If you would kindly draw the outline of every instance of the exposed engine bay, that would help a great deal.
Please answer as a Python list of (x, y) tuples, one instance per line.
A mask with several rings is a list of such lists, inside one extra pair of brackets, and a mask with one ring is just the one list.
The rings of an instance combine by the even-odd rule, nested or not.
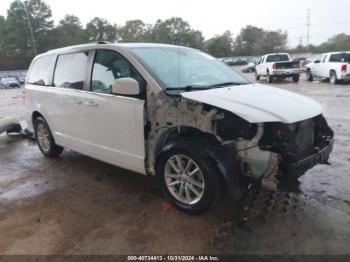
[[(149, 167), (152, 167), (160, 149), (168, 139), (185, 136), (200, 138), (204, 137), (205, 141), (211, 141), (213, 146), (211, 153), (218, 163), (218, 167), (222, 172), (228, 185), (232, 185), (231, 193), (238, 190), (239, 181), (247, 178), (251, 181), (258, 183), (271, 190), (282, 190), (295, 191), (295, 186), (297, 179), (316, 164), (327, 164), (328, 156), (332, 150), (333, 138), (333, 132), (329, 127), (321, 114), (308, 119), (289, 124), (278, 122), (271, 122), (251, 123), (236, 115), (231, 112), (205, 104), (177, 97), (173, 100), (162, 103), (155, 96), (150, 96), (148, 101), (154, 104), (158, 100), (158, 107), (148, 112), (155, 121), (150, 121), (148, 142), (149, 156)], [(150, 174), (153, 168), (149, 168)]]

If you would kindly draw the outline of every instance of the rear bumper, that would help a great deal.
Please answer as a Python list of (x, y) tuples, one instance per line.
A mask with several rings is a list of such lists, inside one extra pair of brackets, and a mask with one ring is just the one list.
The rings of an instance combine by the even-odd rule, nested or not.
[(292, 76), (301, 74), (304, 71), (301, 69), (279, 69), (281, 70), (276, 69), (278, 70), (273, 70), (271, 75), (274, 76), (288, 76), (292, 77)]
[(330, 154), (332, 152), (333, 146), (333, 139), (326, 141), (326, 144), (315, 153), (305, 158), (293, 163), (288, 164), (288, 174), (298, 177), (302, 176), (307, 170), (313, 167), (318, 164), (326, 164)]
[(346, 81), (350, 80), (350, 74), (342, 74), (341, 76), (341, 80), (346, 80)]

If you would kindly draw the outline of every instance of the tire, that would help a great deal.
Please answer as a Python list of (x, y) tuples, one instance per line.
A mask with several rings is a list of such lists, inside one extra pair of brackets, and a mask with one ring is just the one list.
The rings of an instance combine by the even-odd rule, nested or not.
[(272, 75), (271, 77), (268, 70), (267, 72), (267, 81), (268, 83), (272, 83), (273, 81)]
[(34, 123), (34, 127), (35, 137), (39, 148), (43, 155), (47, 157), (53, 158), (57, 157), (63, 152), (64, 148), (55, 144), (55, 142), (49, 127), (45, 119), (41, 117), (39, 117), (35, 119)]
[(310, 69), (307, 69), (306, 72), (306, 77), (307, 81), (313, 81), (313, 76)]
[(295, 76), (294, 75), (292, 79), (293, 81), (295, 83), (299, 82), (300, 76), (298, 75)]
[(329, 77), (330, 84), (334, 85), (338, 83), (338, 81), (336, 73), (333, 71), (331, 71), (330, 74), (330, 79)]
[[(156, 171), (162, 192), (173, 205), (180, 210), (193, 215), (204, 213), (214, 206), (220, 197), (221, 193), (219, 174), (212, 160), (206, 150), (203, 150), (203, 146), (197, 147), (189, 141), (176, 141), (164, 147), (167, 149), (161, 154), (157, 161)], [(195, 148), (200, 148), (200, 150), (195, 150)], [(191, 160), (189, 168), (188, 164)], [(189, 170), (185, 170), (187, 166)]]
[(258, 82), (260, 79), (260, 77), (257, 73), (257, 71), (255, 71), (255, 78)]

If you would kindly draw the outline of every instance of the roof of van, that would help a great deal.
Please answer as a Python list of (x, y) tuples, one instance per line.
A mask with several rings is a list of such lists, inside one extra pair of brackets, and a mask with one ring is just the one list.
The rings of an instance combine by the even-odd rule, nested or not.
[(116, 46), (128, 48), (135, 47), (166, 47), (189, 48), (189, 47), (173, 45), (169, 44), (151, 43), (114, 43), (102, 42), (98, 42), (96, 43), (91, 43), (78, 45), (70, 46), (52, 50), (47, 51), (45, 54), (49, 54), (62, 53), (73, 51), (86, 50), (98, 48), (100, 48), (103, 46)]

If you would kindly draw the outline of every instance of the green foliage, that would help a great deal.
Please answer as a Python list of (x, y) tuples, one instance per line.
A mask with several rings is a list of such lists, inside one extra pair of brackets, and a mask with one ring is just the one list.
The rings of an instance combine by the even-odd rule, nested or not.
[(350, 35), (349, 35), (342, 33), (340, 34), (334, 35), (334, 36), (330, 38), (325, 42), (317, 46), (313, 45), (305, 46), (300, 45), (296, 47), (297, 48), (291, 50), (291, 52), (299, 52), (303, 53), (304, 52), (317, 53), (321, 53), (337, 51), (346, 51), (350, 50)]
[(106, 19), (95, 17), (86, 25), (86, 30), (87, 36), (89, 41), (98, 41), (105, 40), (113, 42), (117, 40), (117, 27), (118, 26), (110, 24)]
[(287, 50), (287, 33), (280, 30), (276, 31), (266, 31), (264, 29), (249, 25), (241, 30), (240, 33), (236, 38), (234, 44), (234, 53), (237, 55), (259, 55), (267, 53), (283, 51)]
[(88, 41), (88, 37), (86, 32), (83, 28), (79, 18), (73, 15), (66, 15), (61, 21), (60, 19), (58, 26), (52, 30), (50, 32), (48, 36), (48, 41), (49, 49), (57, 48), (65, 46), (80, 44)]
[(140, 20), (131, 20), (126, 22), (124, 26), (123, 26), (118, 29), (118, 33), (121, 42), (148, 42), (146, 41), (151, 39), (150, 38), (149, 26), (148, 26)]
[(208, 40), (204, 43), (204, 47), (205, 51), (216, 57), (227, 57), (232, 56), (233, 52), (233, 39), (231, 34), (230, 31), (226, 31), (225, 33), (221, 35), (217, 35), (212, 38)]
[[(14, 0), (11, 4), (6, 17), (0, 16), (0, 70), (15, 69), (26, 69), (35, 55), (51, 49), (72, 45), (103, 40), (114, 42), (151, 42), (172, 44), (186, 46), (204, 50), (216, 57), (226, 57), (234, 55), (260, 55), (265, 53), (287, 51), (287, 33), (280, 30), (276, 31), (270, 31), (250, 25), (244, 27), (234, 39), (228, 30), (221, 35), (217, 35), (204, 42), (204, 38), (201, 32), (192, 28), (188, 22), (179, 17), (175, 17), (164, 20), (158, 20), (153, 24), (146, 24), (140, 20), (131, 20), (119, 27), (102, 18), (95, 17), (84, 27), (77, 16), (67, 15), (54, 27), (50, 7), (42, 0)], [(307, 47), (300, 45), (290, 52), (312, 52), (316, 53), (343, 50), (350, 50), (350, 35), (338, 34), (319, 46), (311, 45)]]
[(152, 29), (151, 38), (152, 41), (158, 43), (165, 43), (177, 45), (188, 46), (199, 49), (203, 47), (204, 36), (203, 38), (202, 33), (191, 28), (188, 22), (179, 17), (175, 17), (165, 20), (157, 20), (155, 24)]
[(4, 54), (4, 63), (0, 64), (1, 69), (16, 69), (27, 68), (34, 55), (41, 52), (46, 51), (47, 41), (47, 37), (50, 31), (53, 27), (53, 22), (51, 18), (51, 11), (47, 4), (40, 0), (31, 0), (25, 1), (15, 0), (10, 6), (8, 11), (3, 34), (4, 38), (2, 46), (3, 50), (0, 52)]

